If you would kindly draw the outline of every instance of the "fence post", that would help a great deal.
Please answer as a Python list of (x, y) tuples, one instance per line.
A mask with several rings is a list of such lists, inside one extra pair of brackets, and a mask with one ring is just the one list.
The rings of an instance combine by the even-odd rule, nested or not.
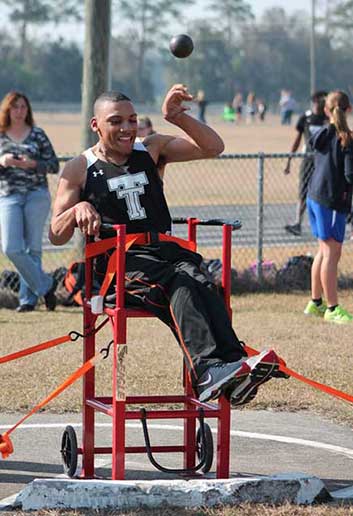
[(261, 151), (258, 155), (257, 185), (257, 227), (256, 229), (257, 253), (256, 274), (259, 281), (261, 282), (263, 277), (262, 262), (263, 264), (263, 242), (264, 220), (264, 167), (265, 155)]

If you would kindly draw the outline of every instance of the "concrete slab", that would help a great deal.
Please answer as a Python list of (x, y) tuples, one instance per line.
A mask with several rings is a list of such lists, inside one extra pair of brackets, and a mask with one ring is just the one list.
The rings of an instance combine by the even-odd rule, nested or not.
[(82, 481), (71, 479), (37, 479), (30, 483), (16, 498), (13, 506), (26, 510), (59, 509), (111, 509), (128, 510), (142, 508), (188, 508), (211, 507), (223, 504), (236, 505), (246, 502), (280, 504), (287, 502), (294, 504), (311, 504), (315, 502), (332, 500), (321, 479), (298, 474), (289, 474), (270, 477), (241, 478), (226, 480), (187, 480), (125, 481), (89, 480)]

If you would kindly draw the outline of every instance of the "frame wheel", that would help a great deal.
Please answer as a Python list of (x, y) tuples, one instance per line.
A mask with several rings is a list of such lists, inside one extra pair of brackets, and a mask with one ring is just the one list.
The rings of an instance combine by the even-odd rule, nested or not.
[(75, 475), (77, 467), (77, 460), (78, 456), (77, 449), (77, 439), (75, 430), (72, 426), (68, 425), (65, 429), (62, 437), (61, 446), (61, 453), (63, 464), (64, 473), (71, 478)]
[(204, 423), (204, 438), (203, 440), (200, 426), (197, 431), (196, 440), (196, 451), (198, 459), (200, 460), (205, 456), (205, 463), (202, 467), (201, 470), (205, 473), (209, 472), (212, 466), (214, 451), (213, 437), (210, 426), (206, 423)]

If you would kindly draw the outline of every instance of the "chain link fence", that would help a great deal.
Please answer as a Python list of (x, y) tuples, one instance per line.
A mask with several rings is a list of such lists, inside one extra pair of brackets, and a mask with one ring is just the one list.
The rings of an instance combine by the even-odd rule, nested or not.
[[(168, 165), (165, 176), (165, 192), (173, 217), (184, 217), (238, 219), (242, 222), (242, 229), (233, 233), (232, 267), (234, 274), (234, 283), (240, 285), (254, 281), (255, 288), (265, 285), (270, 288), (276, 286), (275, 282), (294, 257), (314, 256), (317, 246), (316, 240), (312, 237), (306, 213), (302, 225), (301, 236), (295, 236), (286, 232), (285, 225), (294, 221), (298, 196), (299, 166), (304, 154), (294, 154), (280, 153), (272, 154), (258, 153), (223, 155), (217, 159), (173, 164)], [(51, 245), (47, 237), (47, 226), (43, 236), (43, 265), (45, 270), (52, 273), (63, 267), (68, 267), (71, 262), (80, 258), (79, 238), (75, 238), (65, 246), (57, 247)], [(198, 228), (198, 241), (199, 251), (211, 265), (221, 257), (221, 242), (222, 234), (219, 228), (203, 226)], [(351, 284), (353, 256), (352, 228), (349, 222), (346, 229), (346, 238), (340, 263), (340, 276), (342, 285)], [(13, 276), (14, 268), (4, 255), (0, 255), (0, 307), (5, 305), (1, 293), (16, 296), (17, 283)], [(305, 275), (304, 287), (310, 286), (310, 268), (305, 260), (298, 261), (297, 274)], [(287, 289), (296, 288), (296, 277), (283, 275), (282, 282)], [(54, 198), (58, 178), (50, 175), (49, 180), (50, 190)], [(186, 237), (186, 227), (175, 225), (174, 235)], [(290, 175), (284, 175), (284, 170), (289, 156), (293, 157)], [(60, 157), (61, 162), (67, 161), (69, 157)]]

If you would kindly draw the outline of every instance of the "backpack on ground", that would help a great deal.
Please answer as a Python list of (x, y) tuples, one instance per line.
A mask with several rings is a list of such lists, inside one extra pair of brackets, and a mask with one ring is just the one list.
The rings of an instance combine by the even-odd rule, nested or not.
[(69, 294), (67, 298), (62, 303), (66, 306), (79, 305), (82, 306), (83, 302), (85, 281), (85, 262), (72, 262), (69, 266), (65, 275), (63, 279), (63, 284), (66, 290)]

